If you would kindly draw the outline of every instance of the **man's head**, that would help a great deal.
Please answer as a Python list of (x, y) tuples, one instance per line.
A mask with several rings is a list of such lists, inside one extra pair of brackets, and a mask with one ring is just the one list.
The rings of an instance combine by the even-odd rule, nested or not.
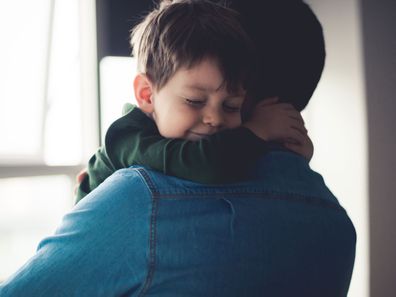
[(217, 132), (222, 129), (238, 127), (241, 122), (240, 109), (244, 99), (244, 88), (251, 66), (252, 49), (250, 40), (242, 28), (235, 12), (222, 5), (203, 0), (178, 0), (176, 1), (162, 1), (159, 7), (153, 11), (133, 30), (131, 41), (134, 55), (137, 59), (139, 73), (135, 79), (134, 84), (135, 96), (141, 109), (151, 116), (155, 121), (162, 136), (170, 138), (185, 138), (195, 140)]
[(254, 77), (256, 82), (252, 84), (253, 99), (261, 100), (266, 97), (279, 96), (282, 101), (289, 102), (293, 104), (297, 110), (301, 110), (306, 106), (314, 91), (320, 79), (323, 70), (325, 58), (325, 50), (324, 39), (321, 25), (308, 5), (300, 0), (231, 0), (231, 7), (240, 13), (244, 28), (256, 47), (258, 59)]

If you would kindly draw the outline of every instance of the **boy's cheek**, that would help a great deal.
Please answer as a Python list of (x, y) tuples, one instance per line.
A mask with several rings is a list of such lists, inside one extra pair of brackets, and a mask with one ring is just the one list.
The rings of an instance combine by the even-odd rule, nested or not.
[(239, 114), (234, 117), (236, 118), (231, 119), (228, 124), (226, 128), (229, 129), (233, 129), (238, 127), (242, 125), (242, 118), (240, 112)]

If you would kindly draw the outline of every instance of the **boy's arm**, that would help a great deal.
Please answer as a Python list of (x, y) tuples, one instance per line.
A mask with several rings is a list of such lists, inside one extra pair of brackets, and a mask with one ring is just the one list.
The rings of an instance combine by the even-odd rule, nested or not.
[[(155, 134), (141, 133), (139, 139), (126, 137), (118, 143), (125, 143), (117, 148), (124, 148), (113, 153), (125, 157), (120, 160), (125, 167), (131, 164), (143, 165), (159, 171), (165, 174), (202, 183), (227, 183), (239, 181), (247, 178), (247, 173), (258, 157), (264, 153), (267, 147), (266, 143), (262, 141), (244, 126), (236, 129), (219, 132), (205, 139), (197, 141), (191, 141), (180, 139), (169, 139), (162, 137), (159, 133)], [(131, 142), (135, 142), (132, 146), (135, 150), (135, 154), (129, 154), (127, 147)]]
[[(154, 122), (139, 109), (135, 108), (129, 111), (129, 113), (114, 122), (106, 134), (105, 147), (100, 148), (96, 154), (90, 160), (86, 176), (77, 191), (77, 202), (88, 193), (95, 188), (116, 170), (134, 165), (141, 165), (149, 167), (165, 174), (202, 183), (229, 183), (243, 180), (247, 178), (251, 168), (259, 157), (265, 153), (269, 145), (264, 139), (271, 140), (276, 139), (279, 132), (260, 134), (262, 125), (279, 126), (278, 122), (284, 123), (288, 117), (280, 114), (285, 109), (272, 110), (270, 114), (275, 116), (264, 116), (271, 121), (264, 122), (260, 116), (263, 110), (258, 110), (256, 116), (259, 120), (254, 118), (243, 127), (220, 132), (198, 141), (191, 141), (180, 139), (167, 139), (160, 135)], [(292, 133), (285, 133), (286, 136), (293, 137)]]
[[(107, 152), (116, 168), (128, 167), (134, 164), (147, 166), (169, 175), (202, 183), (227, 183), (239, 181), (248, 178), (248, 173), (259, 157), (266, 152), (270, 144), (265, 140), (294, 139), (301, 143), (307, 137), (301, 115), (288, 104), (275, 104), (275, 100), (267, 100), (265, 104), (268, 108), (259, 105), (252, 117), (251, 121), (247, 122), (245, 126), (220, 132), (198, 141), (191, 141), (180, 139), (168, 139), (161, 136), (158, 131), (154, 122), (137, 109), (120, 119), (120, 123), (110, 128), (106, 140)], [(298, 153), (297, 149), (292, 149)]]
[[(112, 158), (108, 155), (106, 146), (101, 146), (89, 160), (87, 168), (78, 174), (77, 181), (77, 186), (75, 190), (76, 198), (76, 203), (77, 203), (94, 189), (113, 173), (118, 169), (128, 167), (134, 164), (126, 165), (121, 165), (118, 161), (118, 156), (116, 155)], [(111, 134), (119, 135), (118, 131), (123, 131), (127, 130), (128, 134), (135, 135), (140, 132), (137, 128), (140, 124), (140, 122), (147, 125), (144, 125), (147, 130), (151, 130), (155, 129), (155, 125), (146, 117), (139, 110), (135, 111), (136, 116), (131, 116), (133, 111), (136, 107), (131, 104), (125, 104), (122, 112), (124, 116), (117, 120), (109, 127), (109, 131), (116, 131), (113, 133), (106, 132), (106, 143), (108, 143), (107, 147), (113, 147), (111, 140), (107, 139), (113, 135)], [(132, 158), (133, 151), (130, 152)], [(117, 163), (119, 167), (115, 167)], [(111, 161), (114, 160), (115, 164)]]
[(265, 152), (266, 143), (247, 128), (242, 127), (217, 133), (207, 138), (196, 141), (192, 141), (181, 139), (168, 139), (160, 135), (154, 122), (140, 110), (137, 108), (118, 120), (109, 128), (105, 141), (106, 154), (115, 169), (124, 168), (134, 165), (147, 166), (168, 175), (203, 183), (218, 183), (235, 182), (246, 176), (247, 171), (257, 158)]
[(90, 159), (86, 170), (86, 174), (80, 173), (79, 175), (83, 177), (78, 177), (78, 186), (76, 190), (76, 203), (79, 201), (94, 189), (100, 184), (108, 177), (117, 170), (112, 163), (107, 155), (105, 147), (100, 147), (94, 155)]

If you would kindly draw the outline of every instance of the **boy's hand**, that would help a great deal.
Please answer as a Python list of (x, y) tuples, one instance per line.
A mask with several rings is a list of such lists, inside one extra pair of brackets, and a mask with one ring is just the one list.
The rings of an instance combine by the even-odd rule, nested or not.
[(278, 97), (266, 99), (257, 104), (249, 120), (243, 124), (259, 137), (267, 141), (278, 141), (284, 144), (286, 148), (302, 155), (308, 159), (312, 158), (313, 150), (313, 145), (307, 134), (307, 131), (304, 125), (304, 121), (301, 115), (291, 104), (285, 103), (278, 103)]
[(307, 159), (309, 161), (310, 161), (313, 155), (314, 149), (313, 143), (307, 133), (303, 139), (303, 143), (297, 143), (293, 141), (284, 141), (283, 144), (286, 148), (296, 153), (301, 155)]
[(77, 175), (76, 178), (76, 184), (74, 188), (74, 195), (78, 194), (77, 193), (77, 190), (80, 185), (88, 173), (87, 172), (87, 168), (82, 169)]
[(292, 140), (298, 143), (303, 143), (304, 139), (303, 138), (307, 132), (304, 126), (304, 122), (301, 115), (291, 104), (285, 103), (277, 103), (278, 97), (266, 99), (256, 105), (250, 119), (242, 125), (248, 128), (259, 137), (267, 141), (288, 141)]

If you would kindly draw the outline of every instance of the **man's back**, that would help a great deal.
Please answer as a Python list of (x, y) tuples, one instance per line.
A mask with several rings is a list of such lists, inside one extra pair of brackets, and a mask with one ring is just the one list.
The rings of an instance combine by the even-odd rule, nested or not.
[(147, 291), (148, 296), (326, 296), (346, 296), (354, 264), (356, 233), (353, 226), (344, 210), (325, 186), (320, 175), (310, 170), (305, 159), (294, 154), (283, 152), (274, 152), (262, 159), (257, 171), (256, 179), (248, 183), (232, 185), (227, 187), (207, 187), (176, 179), (164, 178), (153, 172), (141, 171), (150, 188), (155, 206), (155, 215), (151, 245), (156, 249), (151, 266), (154, 274)]
[(323, 183), (321, 176), (310, 170), (306, 160), (288, 152), (271, 152), (261, 160), (254, 178), (251, 182), (224, 186), (206, 186), (170, 177), (139, 167), (120, 170), (78, 204), (72, 213), (66, 216), (56, 235), (45, 239), (40, 245), (37, 255), (0, 290), (0, 296), (205, 296), (333, 296), (346, 296), (351, 277), (354, 260), (356, 235), (352, 224), (344, 210)]

